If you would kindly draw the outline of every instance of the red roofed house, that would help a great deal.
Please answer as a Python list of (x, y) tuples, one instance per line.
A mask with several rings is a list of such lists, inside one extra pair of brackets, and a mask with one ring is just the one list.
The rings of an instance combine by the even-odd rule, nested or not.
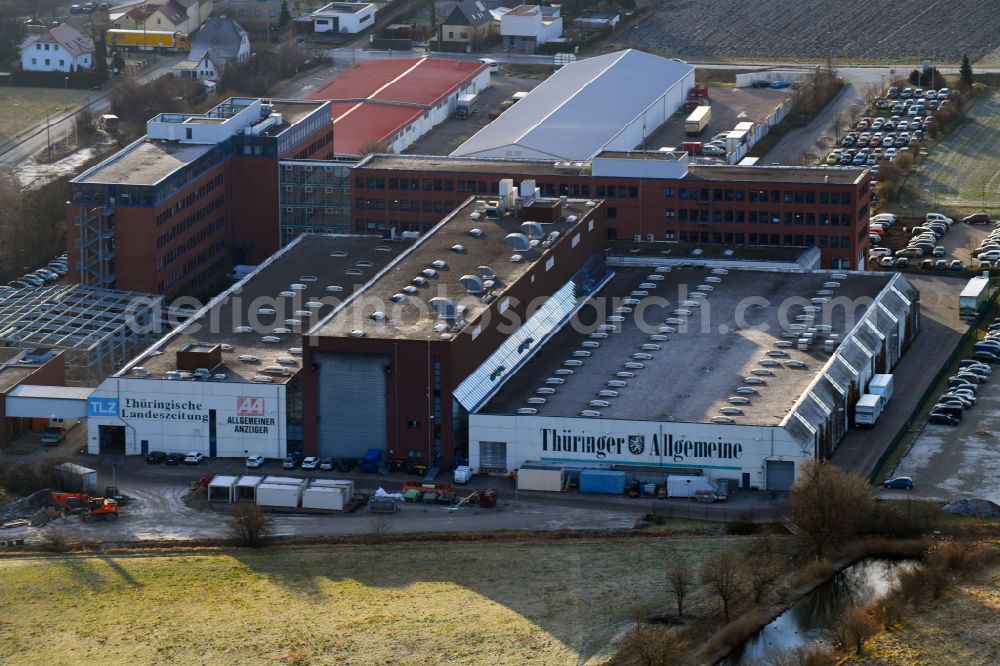
[(400, 153), (435, 126), (450, 116), (460, 95), (478, 93), (490, 85), (490, 69), (483, 63), (440, 59), (426, 57), (422, 58), (376, 60), (366, 61), (344, 72), (329, 84), (311, 95), (311, 99), (331, 101), (334, 124), (333, 154), (343, 156), (360, 156), (374, 151)]
[(134, 5), (121, 14), (110, 14), (111, 27), (115, 29), (136, 30), (175, 31), (191, 34), (197, 31), (210, 14), (213, 6), (213, 0), (161, 0)]

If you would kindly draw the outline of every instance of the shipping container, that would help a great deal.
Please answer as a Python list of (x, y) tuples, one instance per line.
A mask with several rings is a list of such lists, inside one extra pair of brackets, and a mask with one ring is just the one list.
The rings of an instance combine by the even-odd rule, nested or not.
[(982, 311), (986, 303), (991, 299), (993, 291), (990, 279), (985, 275), (971, 278), (960, 294), (959, 301), (959, 311), (962, 319), (973, 319)]
[(700, 135), (711, 121), (711, 106), (697, 106), (685, 120), (685, 132), (689, 135)]
[(517, 471), (517, 486), (519, 490), (535, 490), (557, 492), (561, 491), (565, 488), (566, 472), (562, 467), (537, 464), (524, 464)]
[(262, 483), (267, 484), (296, 485), (303, 485), (307, 482), (304, 478), (277, 476), (268, 476), (263, 479)]
[(344, 509), (346, 502), (346, 488), (342, 486), (334, 487), (316, 486), (312, 486), (303, 491), (302, 496), (302, 508), (321, 509), (340, 511)]
[(288, 508), (298, 508), (302, 493), (302, 487), (290, 484), (262, 483), (256, 488), (256, 503), (261, 506), (279, 507)]
[(700, 493), (714, 493), (718, 492), (718, 485), (707, 477), (699, 476), (671, 475), (667, 477), (667, 496), (673, 498), (690, 498), (695, 497)]
[(580, 475), (580, 492), (590, 493), (611, 494), (624, 494), (625, 487), (626, 475), (624, 471), (600, 470), (583, 470)]
[(693, 155), (700, 155), (702, 152), (703, 146), (702, 142), (698, 141), (686, 141), (681, 144), (681, 149), (686, 152)]
[(310, 482), (310, 487), (344, 487), (348, 499), (352, 498), (355, 493), (355, 488), (354, 481), (350, 480), (322, 479), (315, 479)]
[(865, 394), (860, 397), (855, 406), (855, 425), (859, 427), (864, 426), (873, 426), (877, 421), (882, 411), (884, 402), (882, 396), (873, 394)]
[(84, 493), (92, 496), (97, 494), (97, 471), (72, 463), (62, 463), (55, 466), (54, 470), (59, 483), (59, 489), (63, 491)]
[(236, 481), (234, 493), (235, 501), (243, 501), (256, 502), (256, 489), (263, 482), (263, 477), (254, 475), (243, 475)]
[(235, 476), (225, 475), (215, 475), (209, 484), (208, 489), (208, 501), (234, 502), (235, 498), (235, 491), (236, 485), (239, 479)]

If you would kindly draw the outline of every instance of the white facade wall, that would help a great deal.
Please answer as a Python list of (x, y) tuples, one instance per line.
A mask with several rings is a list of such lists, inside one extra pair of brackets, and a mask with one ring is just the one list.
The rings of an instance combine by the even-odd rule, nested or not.
[[(26, 71), (34, 71), (51, 72), (55, 71), (68, 72), (91, 69), (93, 62), (93, 53), (85, 53), (76, 57), (56, 43), (47, 43), (35, 42), (23, 50), (21, 56), (22, 69)], [(44, 50), (47, 44), (49, 50)]]
[[(507, 470), (513, 470), (528, 461), (663, 468), (665, 474), (676, 469), (702, 469), (704, 476), (714, 479), (727, 478), (741, 479), (744, 473), (749, 474), (750, 485), (766, 489), (765, 461), (795, 461), (796, 475), (802, 461), (815, 458), (814, 445), (804, 447), (781, 427), (598, 419), (586, 418), (471, 414), (469, 420), (469, 449), (470, 465), (474, 471), (479, 469), (480, 442), (506, 442)], [(579, 438), (568, 446), (554, 442), (554, 434)]]
[(359, 4), (352, 7), (359, 10), (355, 12), (349, 11), (337, 11), (333, 9), (325, 11), (321, 10), (313, 13), (314, 25), (314, 32), (319, 33), (333, 32), (336, 28), (337, 32), (354, 34), (360, 32), (374, 25), (375, 4)]
[[(207, 456), (234, 457), (257, 454), (270, 458), (278, 458), (287, 455), (286, 421), (286, 389), (284, 385), (181, 380), (109, 378), (88, 398), (88, 452), (95, 454), (100, 452), (100, 426), (125, 426), (126, 454), (142, 454), (144, 440), (147, 451), (156, 450), (171, 452), (199, 451)], [(210, 444), (209, 431), (211, 409), (215, 411), (216, 443), (214, 453)]]
[[(689, 90), (695, 86), (695, 75), (693, 69), (667, 90), (605, 145), (604, 150), (628, 151), (642, 146), (645, 138), (650, 135), (680, 109), (686, 101)], [(650, 150), (655, 150), (660, 146), (646, 146)]]
[(469, 94), (478, 94), (490, 86), (491, 80), (489, 68), (485, 68), (473, 78), (455, 90), (447, 97), (443, 99), (417, 119), (401, 130), (388, 143), (391, 152), (399, 154), (439, 124), (449, 119), (453, 115), (458, 98), (462, 95)]
[(560, 37), (563, 30), (563, 22), (562, 17), (558, 17), (551, 21), (546, 23), (539, 11), (531, 14), (505, 14), (501, 19), (501, 35), (505, 38), (509, 37), (534, 38), (539, 45)]
[[(149, 139), (160, 140), (179, 141), (183, 143), (214, 145), (223, 141), (234, 135), (241, 129), (247, 128), (260, 120), (261, 108), (261, 99), (256, 99), (232, 116), (221, 123), (191, 123), (171, 122), (155, 118), (147, 122), (147, 135)], [(187, 135), (189, 129), (191, 133), (190, 139)], [(177, 114), (162, 114), (166, 115), (179, 115)], [(191, 117), (197, 117), (195, 113)]]

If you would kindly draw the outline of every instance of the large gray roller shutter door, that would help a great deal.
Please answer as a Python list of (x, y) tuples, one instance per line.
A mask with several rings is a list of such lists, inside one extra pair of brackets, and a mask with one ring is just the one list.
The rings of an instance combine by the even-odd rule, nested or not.
[(480, 471), (485, 469), (504, 472), (507, 471), (507, 463), (506, 442), (496, 442), (480, 441)]
[(360, 458), (370, 448), (386, 449), (386, 379), (385, 368), (390, 362), (388, 356), (371, 354), (317, 353), (314, 361), (320, 365), (318, 371), (319, 456)]
[(790, 490), (794, 482), (795, 473), (794, 462), (788, 461), (766, 461), (766, 484), (767, 490)]

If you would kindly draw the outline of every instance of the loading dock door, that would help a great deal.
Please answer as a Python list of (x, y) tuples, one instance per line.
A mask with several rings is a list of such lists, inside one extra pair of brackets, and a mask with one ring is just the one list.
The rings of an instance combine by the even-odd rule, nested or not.
[(794, 462), (788, 461), (766, 461), (766, 490), (790, 490), (794, 482), (795, 473)]
[(372, 354), (317, 353), (314, 360), (318, 365), (318, 393), (319, 435), (318, 452), (320, 456), (361, 458), (368, 448), (386, 449), (386, 368), (390, 363), (389, 356)]
[(481, 441), (479, 445), (480, 447), (480, 460), (479, 467), (481, 471), (506, 472), (507, 468), (506, 442), (495, 442)]

